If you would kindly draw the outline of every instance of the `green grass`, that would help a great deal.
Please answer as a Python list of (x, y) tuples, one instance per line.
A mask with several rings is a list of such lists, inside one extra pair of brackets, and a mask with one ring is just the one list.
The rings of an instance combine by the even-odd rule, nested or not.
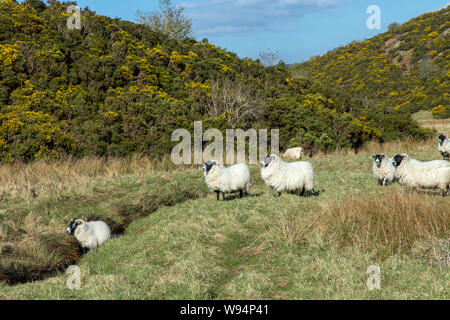
[[(62, 238), (68, 216), (81, 216), (91, 212), (119, 223), (134, 213), (123, 237), (108, 242), (99, 249), (84, 256), (78, 263), (82, 272), (82, 285), (79, 291), (67, 289), (65, 283), (67, 276), (63, 274), (51, 276), (45, 280), (12, 286), (0, 285), (0, 298), (7, 299), (449, 299), (449, 268), (423, 251), (407, 251), (380, 257), (365, 246), (334, 241), (331, 235), (324, 234), (318, 219), (334, 203), (344, 201), (350, 195), (361, 198), (386, 197), (402, 190), (401, 186), (379, 187), (371, 175), (370, 151), (357, 154), (338, 154), (316, 157), (311, 160), (316, 170), (317, 186), (326, 190), (315, 198), (304, 198), (284, 194), (278, 200), (260, 178), (259, 168), (252, 167), (252, 197), (217, 202), (213, 193), (206, 193), (201, 169), (169, 172), (154, 172), (146, 174), (94, 179), (92, 187), (79, 194), (65, 196), (61, 200), (38, 198), (30, 205), (23, 205), (13, 199), (1, 205), (0, 215), (31, 210), (39, 217), (46, 209)], [(425, 160), (439, 158), (432, 141), (426, 145), (404, 146), (410, 156)], [(368, 291), (366, 269), (375, 263), (381, 267), (381, 290)], [(420, 194), (424, 201), (436, 202), (445, 209), (450, 207), (450, 196), (444, 199), (433, 194)], [(449, 219), (440, 230), (448, 238)], [(146, 180), (147, 184), (135, 184), (138, 179)]]
[(431, 111), (422, 110), (412, 115), (413, 119), (419, 121), (429, 120), (433, 120), (433, 116)]

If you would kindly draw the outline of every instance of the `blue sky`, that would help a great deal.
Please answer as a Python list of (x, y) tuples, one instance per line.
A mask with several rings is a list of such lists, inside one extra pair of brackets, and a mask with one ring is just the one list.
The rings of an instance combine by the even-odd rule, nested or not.
[[(185, 6), (185, 15), (192, 19), (196, 38), (200, 40), (206, 37), (213, 43), (236, 53), (241, 57), (257, 58), (259, 53), (268, 49), (279, 53), (280, 58), (287, 63), (304, 61), (315, 55), (323, 54), (336, 47), (347, 44), (354, 40), (363, 40), (386, 31), (389, 24), (393, 22), (402, 23), (424, 13), (441, 9), (449, 5), (449, 0), (289, 0), (173, 0), (174, 4)], [(158, 0), (77, 0), (78, 5), (83, 8), (87, 6), (99, 14), (134, 21), (137, 10), (147, 12), (155, 10), (160, 6)], [(369, 30), (365, 24), (369, 16), (366, 11), (370, 5), (378, 5), (381, 10), (381, 30)]]

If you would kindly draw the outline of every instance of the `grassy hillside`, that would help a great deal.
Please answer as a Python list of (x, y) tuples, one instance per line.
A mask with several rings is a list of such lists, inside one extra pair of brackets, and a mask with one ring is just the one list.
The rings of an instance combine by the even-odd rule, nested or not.
[[(303, 198), (293, 195), (283, 195), (279, 199), (263, 184), (257, 167), (252, 167), (252, 196), (240, 200), (229, 194), (227, 201), (216, 202), (214, 194), (207, 192), (200, 168), (174, 169), (167, 161), (154, 164), (145, 158), (99, 160), (95, 159), (47, 164), (39, 162), (28, 165), (3, 165), (1, 174), (0, 231), (1, 243), (0, 280), (20, 281), (11, 277), (22, 270), (24, 277), (33, 276), (33, 271), (47, 271), (77, 260), (74, 240), (64, 232), (69, 218), (82, 216), (105, 219), (116, 232), (124, 232), (123, 236), (82, 257), (78, 264), (82, 270), (81, 290), (73, 291), (66, 288), (67, 276), (49, 273), (45, 280), (11, 286), (0, 284), (0, 299), (317, 299), (446, 299), (450, 297), (448, 263), (450, 217), (448, 213), (450, 198), (441, 198), (438, 191), (407, 192), (398, 185), (380, 187), (372, 177), (370, 155), (376, 152), (385, 152), (390, 156), (398, 152), (407, 152), (412, 157), (420, 159), (438, 159), (435, 140), (426, 142), (408, 141), (382, 144), (371, 143), (358, 153), (343, 151), (327, 155), (319, 154), (310, 159), (316, 169), (318, 187), (326, 190), (315, 198)], [(366, 288), (367, 266), (380, 265), (382, 275), (381, 290), (370, 291)]]
[(376, 106), (380, 105), (399, 111), (414, 113), (420, 110), (427, 110), (432, 111), (435, 118), (450, 118), (450, 35), (449, 7), (439, 11), (425, 14), (397, 27), (391, 26), (390, 31), (364, 41), (357, 42), (335, 49), (320, 57), (316, 57), (305, 63), (294, 65), (291, 70), (296, 77), (309, 78), (328, 84), (345, 91), (351, 96), (356, 96), (364, 99), (367, 105)]
[(266, 68), (258, 61), (240, 59), (234, 54), (205, 41), (199, 42), (189, 38), (180, 42), (168, 39), (144, 26), (99, 15), (87, 9), (81, 11), (82, 30), (68, 30), (67, 4), (52, 0), (48, 6), (39, 0), (29, 0), (18, 3), (12, 0), (5, 0), (0, 3), (0, 162), (56, 158), (69, 154), (76, 157), (89, 156), (123, 156), (138, 152), (154, 156), (166, 155), (175, 144), (169, 140), (174, 129), (183, 128), (193, 131), (193, 122), (202, 120), (204, 130), (213, 127), (222, 130), (229, 128), (281, 128), (281, 148), (300, 144), (312, 150), (332, 151), (337, 148), (360, 148), (370, 140), (387, 141), (406, 136), (421, 138), (429, 137), (431, 132), (421, 129), (408, 113), (395, 112), (388, 108), (370, 108), (360, 101), (313, 81), (293, 79), (284, 64)]

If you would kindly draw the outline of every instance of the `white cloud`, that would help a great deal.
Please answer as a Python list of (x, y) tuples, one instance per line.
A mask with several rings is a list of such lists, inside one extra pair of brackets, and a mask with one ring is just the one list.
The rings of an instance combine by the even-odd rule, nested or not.
[(186, 9), (186, 14), (192, 18), (194, 26), (199, 34), (204, 35), (251, 32), (256, 31), (296, 31), (293, 22), (302, 16), (310, 12), (314, 12), (326, 10), (329, 8), (339, 6), (349, 0), (243, 0), (200, 0), (195, 2), (186, 2), (182, 4)]

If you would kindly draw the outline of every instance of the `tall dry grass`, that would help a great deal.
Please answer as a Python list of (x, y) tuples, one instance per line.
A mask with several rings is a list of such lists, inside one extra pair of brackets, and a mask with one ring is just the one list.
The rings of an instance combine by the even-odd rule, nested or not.
[(42, 195), (51, 196), (57, 199), (60, 198), (62, 191), (70, 193), (79, 190), (87, 189), (92, 182), (92, 178), (115, 178), (125, 175), (138, 175), (156, 171), (166, 171), (183, 170), (190, 166), (177, 166), (172, 163), (170, 156), (166, 156), (160, 159), (152, 159), (147, 156), (139, 154), (135, 154), (127, 157), (106, 159), (98, 157), (89, 157), (80, 159), (68, 158), (60, 160), (50, 161), (38, 161), (26, 164), (22, 163), (0, 164), (0, 200), (4, 200), (8, 197), (18, 196), (24, 199), (31, 199)]
[(439, 158), (437, 150), (437, 138), (433, 139), (423, 140), (418, 140), (411, 138), (407, 138), (402, 140), (398, 140), (382, 143), (375, 141), (371, 141), (358, 151), (351, 149), (341, 149), (339, 148), (331, 152), (327, 152), (319, 151), (315, 152), (310, 159), (319, 159), (329, 157), (354, 156), (360, 154), (365, 154), (370, 155), (378, 153), (385, 153), (390, 155), (404, 153), (413, 152), (424, 152), (428, 151), (431, 147), (436, 149), (436, 157)]
[(360, 195), (347, 197), (341, 202), (335, 201), (328, 204), (324, 207), (317, 220), (316, 229), (324, 241), (336, 243), (346, 246), (356, 246), (364, 251), (374, 253), (379, 259), (384, 259), (392, 255), (410, 253), (413, 246), (422, 241), (435, 241), (449, 237), (450, 225), (449, 200), (436, 196), (427, 196), (422, 193), (403, 191), (394, 191), (383, 196), (366, 198)]

